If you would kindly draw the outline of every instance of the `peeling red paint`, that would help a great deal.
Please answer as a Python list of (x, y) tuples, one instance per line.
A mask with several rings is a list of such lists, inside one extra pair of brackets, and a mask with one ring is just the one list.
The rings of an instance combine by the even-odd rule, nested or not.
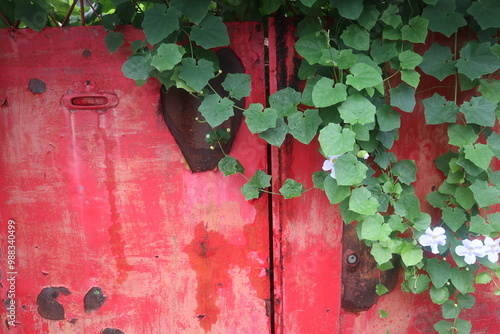
[[(262, 237), (262, 226), (257, 219), (256, 223), (244, 225), (245, 244), (231, 244), (223, 234), (211, 229), (205, 222), (201, 222), (196, 225), (192, 242), (183, 249), (189, 257), (191, 267), (195, 270), (197, 279), (197, 307), (194, 313), (199, 320), (201, 328), (207, 332), (211, 331), (213, 325), (217, 322), (220, 312), (217, 301), (221, 289), (228, 291), (232, 290), (233, 281), (229, 272), (233, 267), (250, 268), (249, 278), (258, 297), (262, 299), (262, 309), (265, 310), (266, 301), (269, 297), (269, 289), (267, 272), (268, 268), (268, 259), (263, 257), (257, 250), (269, 245)], [(261, 213), (256, 217), (265, 218)], [(257, 204), (258, 209), (263, 209), (261, 205)], [(257, 212), (266, 213), (264, 209)]]

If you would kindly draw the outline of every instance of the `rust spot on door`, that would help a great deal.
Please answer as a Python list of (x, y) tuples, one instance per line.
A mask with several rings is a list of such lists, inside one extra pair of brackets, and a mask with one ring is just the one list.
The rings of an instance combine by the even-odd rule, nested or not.
[(46, 319), (53, 320), (65, 320), (65, 313), (63, 305), (58, 302), (58, 298), (60, 293), (64, 295), (70, 294), (70, 292), (67, 288), (63, 287), (47, 287), (43, 288), (37, 298), (38, 311), (41, 316)]
[(353, 224), (349, 224), (344, 227), (343, 235), (342, 292), (342, 306), (346, 311), (353, 312), (358, 312), (367, 310), (377, 302), (379, 297), (376, 292), (376, 284), (383, 284), (389, 291), (393, 290), (397, 282), (399, 268), (394, 268), (386, 271), (382, 271), (377, 268), (376, 262), (370, 253), (370, 248), (358, 239), (356, 229)]
[(39, 79), (31, 79), (29, 82), (29, 87), (28, 87), (31, 92), (36, 94), (37, 93), (42, 93), (46, 91), (46, 83), (43, 81)]
[(97, 310), (104, 304), (106, 300), (106, 296), (103, 293), (102, 289), (98, 287), (92, 287), (87, 293), (84, 297), (84, 306), (85, 312), (90, 312), (96, 310)]
[(106, 328), (100, 333), (103, 334), (125, 334), (124, 332), (118, 329), (114, 328)]

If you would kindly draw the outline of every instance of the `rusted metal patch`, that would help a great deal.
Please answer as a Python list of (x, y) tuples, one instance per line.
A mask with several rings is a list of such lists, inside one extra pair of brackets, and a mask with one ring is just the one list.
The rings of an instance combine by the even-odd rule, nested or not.
[[(220, 148), (214, 146), (214, 151), (210, 147), (211, 145), (205, 141), (205, 137), (212, 129), (208, 123), (197, 121), (203, 119), (198, 109), (201, 101), (184, 90), (172, 87), (165, 92), (162, 88), (161, 101), (162, 113), (169, 129), (181, 150), (186, 161), (192, 172), (198, 172), (207, 171), (215, 168), (224, 155)], [(219, 76), (210, 80), (210, 84), (220, 96), (225, 97), (228, 95), (222, 87), (222, 83), (225, 79), (227, 73), (244, 73), (244, 68), (238, 56), (229, 48), (223, 48), (218, 51), (217, 54), (222, 72)], [(230, 129), (231, 138), (226, 143), (222, 143), (222, 148), (226, 154), (229, 152), (242, 119), (242, 111), (234, 108), (235, 115), (228, 120), (221, 124), (218, 128), (226, 129)], [(245, 105), (244, 98), (238, 101), (234, 101), (236, 106), (243, 109)]]
[(89, 312), (88, 313), (92, 311), (97, 310), (105, 303), (106, 299), (106, 297), (103, 293), (102, 289), (99, 287), (92, 287), (87, 293), (84, 297), (84, 306), (85, 312)]
[(46, 90), (46, 83), (43, 81), (39, 79), (32, 79), (29, 81), (29, 85), (28, 87), (31, 92), (36, 94), (39, 93), (44, 93)]
[(376, 292), (376, 284), (382, 284), (391, 292), (397, 283), (399, 268), (396, 267), (386, 271), (382, 271), (377, 268), (376, 262), (370, 253), (370, 248), (358, 239), (356, 229), (353, 224), (344, 225), (343, 236), (342, 291), (341, 305), (346, 311), (353, 312), (359, 312), (367, 310), (372, 306), (377, 303), (379, 297)]
[(100, 333), (103, 334), (125, 334), (124, 332), (118, 329), (114, 328), (106, 328)]
[(71, 292), (67, 288), (63, 287), (47, 287), (43, 288), (37, 298), (38, 311), (41, 316), (46, 319), (53, 320), (65, 320), (65, 313), (63, 305), (59, 303), (57, 299), (60, 293), (64, 295), (69, 295)]

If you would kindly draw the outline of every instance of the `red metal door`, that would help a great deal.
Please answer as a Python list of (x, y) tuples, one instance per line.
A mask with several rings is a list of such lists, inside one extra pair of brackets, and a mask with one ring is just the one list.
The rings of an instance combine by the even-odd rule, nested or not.
[[(217, 170), (194, 174), (186, 168), (182, 155), (159, 113), (159, 85), (152, 81), (140, 87), (122, 75), (121, 66), (130, 52), (126, 47), (110, 56), (103, 42), (105, 33), (100, 27), (47, 29), (40, 33), (23, 30), (0, 32), (0, 199), (2, 291), (4, 309), (0, 316), (3, 330), (14, 333), (257, 333), (303, 334), (315, 333), (434, 333), (432, 326), (439, 319), (440, 311), (425, 294), (413, 295), (396, 290), (380, 298), (378, 303), (367, 311), (354, 314), (342, 310), (342, 219), (336, 207), (330, 205), (323, 193), (313, 189), (301, 197), (289, 200), (267, 195), (246, 203), (239, 190), (245, 180), (236, 176), (225, 178)], [(280, 150), (272, 149), (269, 154), (264, 143), (242, 126), (234, 142), (232, 154), (244, 163), (249, 175), (258, 169), (271, 170), (274, 188), (279, 188), (286, 178), (293, 178), (311, 188), (310, 173), (320, 170), (323, 158), (317, 151), (293, 140), (286, 141)], [(415, 187), (420, 199), (442, 180), (432, 162), (445, 148), (445, 130), (439, 126), (425, 127), (421, 107), (412, 114), (404, 114), (402, 120), (411, 130), (401, 134), (394, 150), (399, 159), (415, 159), (421, 173), (429, 177)], [(233, 51), (241, 58), (246, 73), (253, 75), (252, 94), (245, 103), (266, 103), (263, 28), (253, 23), (236, 23), (229, 25)], [(269, 23), (269, 89), (271, 94), (288, 85), (301, 85), (296, 78), (298, 62), (293, 47), (293, 25), (286, 21)], [(493, 333), (499, 311), (489, 290), (476, 291), (476, 307), (463, 317), (472, 321), (476, 333)], [(128, 42), (140, 38), (139, 31), (124, 27)], [(390, 316), (381, 320), (378, 312), (383, 308)], [(427, 97), (428, 92), (417, 95), (419, 100)], [(14, 314), (9, 308), (14, 300)], [(8, 324), (14, 315), (15, 325)]]
[[(6, 307), (1, 312), (1, 332), (22, 333), (226, 333), (266, 333), (270, 332), (269, 231), (268, 199), (264, 197), (256, 201), (246, 202), (240, 192), (244, 178), (225, 179), (220, 172), (193, 173), (186, 168), (181, 154), (158, 110), (160, 86), (152, 81), (140, 87), (122, 75), (121, 66), (130, 52), (130, 45), (111, 55), (104, 45), (105, 31), (97, 26), (66, 29), (46, 29), (39, 33), (27, 30), (1, 30), (0, 35), (0, 120), (0, 195), (2, 299)], [(245, 103), (265, 103), (263, 30), (253, 22), (230, 25), (233, 51), (241, 58), (245, 71), (253, 76), (252, 96)], [(241, 126), (232, 153), (243, 161), (250, 173), (258, 169), (266, 169), (266, 146)], [(128, 41), (140, 39), (140, 32), (127, 27), (124, 31)], [(15, 258), (10, 267), (6, 255), (10, 245), (15, 245)], [(6, 309), (14, 301), (15, 312)]]

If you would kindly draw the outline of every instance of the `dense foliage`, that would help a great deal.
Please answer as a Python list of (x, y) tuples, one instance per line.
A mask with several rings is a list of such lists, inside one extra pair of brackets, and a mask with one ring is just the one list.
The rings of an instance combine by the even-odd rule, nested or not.
[[(219, 125), (232, 116), (235, 106), (233, 101), (250, 95), (251, 76), (244, 74), (229, 74), (223, 85), (231, 98), (219, 96), (207, 83), (219, 73), (217, 59), (209, 49), (228, 45), (230, 41), (224, 22), (232, 20), (258, 20), (264, 22), (269, 15), (298, 17), (295, 50), (303, 59), (298, 76), (307, 83), (301, 92), (289, 87), (270, 95), (267, 106), (252, 103), (244, 112), (245, 120), (251, 132), (275, 146), (280, 147), (288, 134), (306, 145), (317, 137), (326, 162), (312, 176), (315, 187), (324, 190), (332, 205), (337, 203), (346, 223), (357, 222), (358, 235), (371, 247), (371, 252), (381, 269), (390, 269), (395, 254), (399, 256), (404, 270), (404, 290), (417, 294), (428, 291), (433, 302), (441, 306), (444, 320), (434, 324), (438, 333), (471, 333), (471, 323), (460, 318), (461, 311), (474, 305), (474, 285), (492, 283), (498, 287), (500, 242), (500, 213), (490, 212), (487, 208), (499, 203), (500, 173), (490, 168), (492, 161), (500, 156), (500, 135), (495, 132), (500, 98), (498, 30), (500, 26), (500, 2), (496, 0), (192, 0), (102, 0), (69, 9), (81, 1), (43, 0), (4, 0), (0, 5), (2, 27), (25, 27), (40, 30), (47, 26), (102, 24), (107, 31), (106, 44), (110, 52), (118, 50), (125, 41), (119, 25), (130, 24), (143, 28), (146, 39), (132, 42), (133, 53), (123, 65), (123, 74), (141, 85), (151, 77), (157, 78), (166, 89), (174, 86), (184, 89), (202, 100), (199, 111), (214, 130), (206, 139), (215, 145), (229, 135)], [(445, 181), (425, 199), (442, 213), (440, 221), (432, 226), (430, 215), (420, 210), (420, 203), (412, 185), (417, 179), (415, 161), (399, 160), (390, 150), (400, 131), (400, 114), (414, 111), (421, 73), (434, 77), (440, 84), (452, 82), (452, 98), (436, 93), (423, 100), (426, 124), (447, 124), (451, 150), (436, 160), (436, 167), (445, 174)], [(241, 192), (249, 200), (259, 197), (270, 185), (271, 176), (259, 169), (243, 187)], [(244, 168), (235, 157), (225, 155), (218, 167), (225, 175), (244, 174)], [(278, 192), (286, 198), (301, 196), (305, 189), (299, 182), (288, 178)], [(434, 43), (422, 51), (429, 32), (440, 34), (454, 41), (452, 46)], [(377, 290), (381, 295), (387, 290), (380, 285)]]

